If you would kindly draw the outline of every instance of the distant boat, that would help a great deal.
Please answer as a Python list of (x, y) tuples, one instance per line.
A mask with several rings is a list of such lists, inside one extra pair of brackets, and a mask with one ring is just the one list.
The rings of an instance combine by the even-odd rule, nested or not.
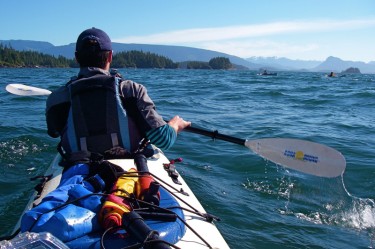
[(277, 76), (277, 73), (270, 73), (265, 70), (261, 73), (257, 75), (268, 76)]

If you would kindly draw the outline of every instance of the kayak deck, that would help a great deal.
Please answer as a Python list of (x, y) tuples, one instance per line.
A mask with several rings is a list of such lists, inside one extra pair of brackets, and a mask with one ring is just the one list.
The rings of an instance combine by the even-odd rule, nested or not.
[[(154, 179), (160, 183), (162, 187), (172, 194), (182, 208), (186, 224), (186, 231), (183, 237), (174, 245), (180, 248), (229, 248), (229, 247), (217, 228), (213, 223), (208, 221), (205, 217), (209, 217), (203, 207), (189, 187), (181, 176), (177, 178), (180, 184), (176, 184), (174, 180), (170, 177), (164, 167), (164, 164), (167, 165), (171, 163), (160, 150), (156, 148), (155, 155), (147, 160), (147, 164), (150, 172), (154, 177)], [(59, 185), (63, 168), (58, 164), (61, 158), (57, 155), (45, 175), (51, 175), (51, 179), (47, 181), (43, 190), (37, 199), (32, 198), (25, 211), (40, 203), (42, 199)], [(131, 168), (135, 168), (133, 159), (116, 159), (110, 161), (127, 171)], [(20, 220), (17, 225), (17, 228), (20, 227)]]

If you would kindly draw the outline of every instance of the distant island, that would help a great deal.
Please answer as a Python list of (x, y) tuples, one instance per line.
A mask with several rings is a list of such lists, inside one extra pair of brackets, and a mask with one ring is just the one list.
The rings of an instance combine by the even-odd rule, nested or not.
[(342, 71), (341, 73), (355, 74), (359, 74), (361, 73), (359, 69), (357, 68), (351, 67), (347, 69)]
[[(218, 57), (212, 58), (209, 62), (191, 61), (183, 63), (176, 63), (167, 57), (148, 52), (136, 51), (127, 51), (114, 54), (112, 64), (111, 66), (115, 68), (152, 68), (175, 69), (179, 68), (194, 69), (223, 69), (225, 70), (234, 68), (229, 59), (224, 57)], [(62, 56), (56, 57), (33, 51), (17, 51), (10, 47), (4, 46), (0, 43), (0, 67), (13, 67), (18, 68), (22, 67), (35, 68), (43, 67), (54, 68), (75, 68), (80, 67), (74, 59), (69, 59)]]

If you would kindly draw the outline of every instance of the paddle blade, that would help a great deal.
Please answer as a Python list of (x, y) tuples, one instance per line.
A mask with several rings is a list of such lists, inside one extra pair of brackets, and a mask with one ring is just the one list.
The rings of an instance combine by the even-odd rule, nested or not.
[(339, 176), (344, 172), (346, 165), (346, 161), (343, 155), (336, 150), (330, 147), (316, 143), (296, 139), (274, 138), (265, 138), (267, 139), (249, 140), (245, 141), (245, 146), (251, 149), (255, 153), (270, 161), (283, 166), (289, 168), (309, 174), (324, 177), (335, 177)]
[(35, 96), (48, 95), (52, 92), (46, 89), (45, 89), (29, 86), (21, 84), (9, 84), (6, 86), (6, 90), (11, 93), (16, 95), (25, 96)]

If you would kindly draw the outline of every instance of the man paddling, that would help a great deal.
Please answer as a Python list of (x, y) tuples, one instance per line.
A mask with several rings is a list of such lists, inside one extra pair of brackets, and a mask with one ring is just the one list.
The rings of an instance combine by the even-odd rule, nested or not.
[(173, 117), (167, 124), (157, 112), (154, 104), (143, 85), (124, 79), (118, 74), (113, 75), (109, 72), (113, 53), (111, 40), (105, 32), (95, 27), (82, 32), (77, 39), (75, 57), (80, 66), (80, 70), (78, 76), (71, 79), (67, 84), (52, 92), (47, 101), (46, 114), (48, 133), (51, 137), (61, 137), (60, 150), (64, 157), (78, 157), (85, 152), (102, 154), (111, 149), (119, 147), (131, 152), (137, 150), (141, 139), (145, 138), (162, 149), (169, 149), (174, 143), (178, 133), (191, 124), (178, 116)]

